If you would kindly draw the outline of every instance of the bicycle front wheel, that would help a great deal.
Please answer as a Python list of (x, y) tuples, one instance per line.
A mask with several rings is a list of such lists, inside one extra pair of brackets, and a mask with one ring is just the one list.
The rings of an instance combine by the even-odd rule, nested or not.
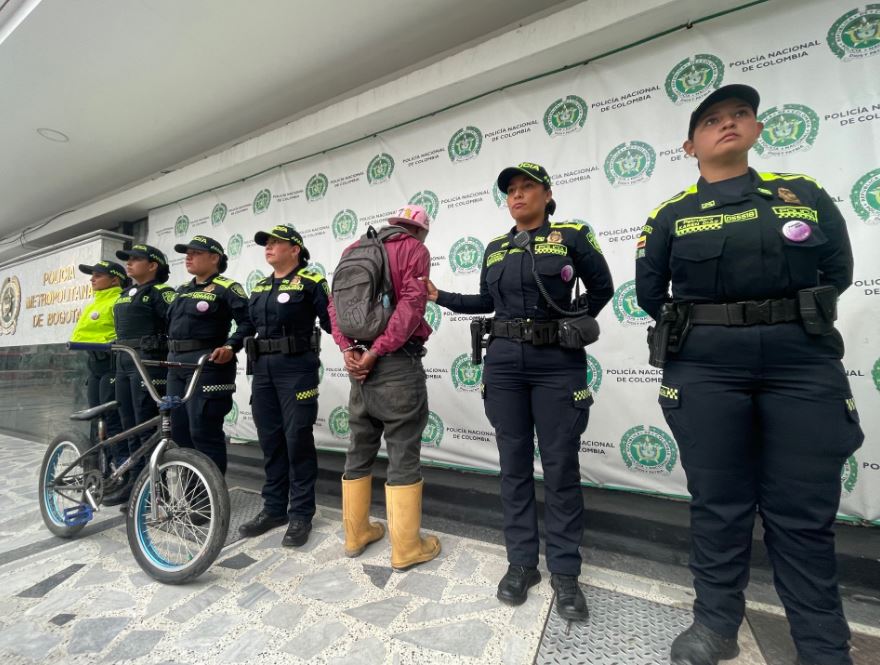
[[(225, 541), (230, 519), (229, 497), (224, 478), (215, 465), (207, 456), (194, 450), (177, 448), (166, 452), (159, 466), (159, 487), (152, 487), (148, 467), (141, 472), (133, 487), (126, 521), (129, 544), (137, 562), (148, 575), (163, 583), (180, 584), (193, 580), (207, 570), (217, 557)], [(157, 511), (153, 517), (153, 505)]]

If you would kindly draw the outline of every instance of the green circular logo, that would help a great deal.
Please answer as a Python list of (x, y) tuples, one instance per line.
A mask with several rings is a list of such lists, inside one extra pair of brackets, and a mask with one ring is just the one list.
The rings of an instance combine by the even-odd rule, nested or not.
[(326, 279), (326, 270), (324, 266), (319, 263), (309, 262), (308, 268), (319, 274)]
[(445, 427), (441, 418), (434, 411), (429, 411), (428, 417), (428, 421), (421, 435), (421, 445), (428, 447), (440, 447), (445, 431)]
[(584, 126), (587, 116), (588, 107), (586, 103), (580, 96), (570, 95), (552, 103), (545, 112), (543, 121), (545, 130), (551, 137), (562, 135), (578, 131)]
[(827, 42), (831, 50), (840, 60), (847, 61), (874, 55), (880, 51), (880, 4), (867, 4), (863, 10), (853, 9), (841, 16), (831, 27), (827, 35)]
[(874, 365), (872, 369), (872, 376), (874, 384), (878, 391), (880, 391), (880, 358), (878, 358)]
[(453, 163), (466, 161), (475, 158), (479, 153), (482, 145), (483, 137), (481, 132), (477, 127), (469, 126), (457, 130), (452, 136), (448, 144), (448, 154), (450, 159)]
[(216, 226), (221, 225), (224, 221), (226, 217), (227, 213), (227, 207), (223, 202), (218, 203), (213, 207), (211, 215), (211, 220), (212, 226)]
[(603, 371), (601, 365), (595, 357), (587, 353), (587, 368), (586, 373), (587, 385), (591, 393), (595, 394), (598, 392), (601, 386), (603, 375)]
[(338, 212), (334, 217), (331, 228), (335, 239), (340, 240), (352, 239), (357, 234), (358, 218), (354, 211), (349, 209), (345, 209)]
[(449, 262), (454, 273), (469, 273), (480, 269), (485, 246), (478, 239), (471, 237), (465, 237), (457, 240), (452, 246), (449, 253)]
[(314, 202), (323, 199), (327, 192), (329, 183), (327, 176), (321, 173), (317, 173), (310, 177), (305, 188), (306, 197), (309, 202)]
[(231, 409), (224, 418), (224, 423), (230, 425), (236, 424), (239, 416), (239, 411), (236, 400), (233, 400)]
[(459, 391), (471, 392), (479, 390), (482, 374), (482, 365), (476, 365), (471, 362), (470, 354), (466, 353), (460, 355), (453, 361), (450, 373), (455, 389)]
[(862, 220), (869, 224), (880, 224), (880, 168), (868, 172), (859, 179), (852, 188), (850, 200), (856, 212)]
[(427, 301), (424, 318), (434, 332), (435, 332), (439, 329), (442, 318), (442, 311), (439, 305), (431, 301)]
[(721, 85), (724, 74), (724, 66), (722, 61), (716, 56), (709, 54), (696, 54), (677, 63), (670, 71), (666, 78), (665, 89), (669, 98), (676, 104), (690, 103), (699, 100)]
[(850, 456), (843, 465), (841, 471), (841, 482), (843, 493), (848, 495), (852, 493), (856, 486), (858, 479), (858, 463), (854, 456)]
[(328, 423), (331, 434), (335, 437), (341, 439), (348, 439), (350, 435), (349, 416), (349, 409), (345, 406), (337, 406), (331, 412), (328, 419)]
[(244, 242), (243, 238), (241, 234), (235, 234), (229, 238), (227, 245), (227, 254), (230, 260), (234, 260), (240, 256)]
[(610, 151), (605, 160), (604, 168), (607, 179), (614, 186), (634, 184), (648, 180), (652, 175), (656, 162), (656, 154), (654, 150), (649, 144), (639, 141), (633, 141), (620, 144)]
[(439, 198), (436, 193), (429, 190), (422, 190), (413, 195), (408, 202), (409, 205), (419, 205), (425, 208), (429, 215), (432, 221), (436, 221), (439, 210)]
[(180, 215), (175, 222), (174, 229), (175, 236), (180, 237), (186, 235), (189, 227), (190, 221), (187, 215)]
[(499, 208), (505, 208), (507, 204), (507, 195), (501, 191), (497, 183), (497, 180), (493, 181), (492, 189), (493, 199)]
[(394, 159), (389, 155), (385, 153), (380, 153), (372, 158), (367, 167), (367, 175), (368, 183), (372, 185), (381, 184), (389, 181), (394, 170), (395, 164)]
[(265, 274), (259, 270), (255, 270), (250, 272), (246, 280), (245, 287), (249, 296), (252, 293), (253, 289), (261, 280), (265, 278)]
[(786, 154), (809, 149), (813, 144), (817, 136), (819, 125), (819, 117), (813, 110), (806, 106), (795, 104), (787, 104), (780, 107), (773, 107), (759, 115), (758, 120), (764, 123), (764, 128), (758, 140), (753, 147), (758, 154), (766, 157)]
[(650, 320), (649, 316), (637, 303), (636, 289), (635, 280), (631, 280), (622, 284), (616, 289), (612, 300), (613, 304), (613, 309), (618, 321), (626, 325), (640, 325), (647, 324)]
[(640, 425), (631, 428), (625, 432), (621, 439), (620, 446), (621, 455), (625, 464), (630, 470), (648, 473), (656, 473), (669, 474), (675, 466), (678, 455), (677, 447), (672, 437), (658, 427)]
[(256, 215), (264, 213), (269, 208), (272, 198), (271, 193), (269, 189), (261, 189), (256, 195), (253, 201), (252, 208), (253, 214)]

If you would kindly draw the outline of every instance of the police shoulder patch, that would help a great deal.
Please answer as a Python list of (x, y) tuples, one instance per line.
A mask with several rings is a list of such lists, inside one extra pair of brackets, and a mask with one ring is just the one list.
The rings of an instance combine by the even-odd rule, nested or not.
[(226, 288), (230, 288), (235, 282), (231, 279), (219, 275), (213, 279), (213, 283)]
[(240, 284), (236, 282), (231, 282), (231, 286), (228, 287), (231, 292), (237, 296), (244, 298), (248, 297), (244, 289)]
[(758, 174), (761, 180), (768, 182), (778, 180), (790, 182), (802, 181), (802, 182), (811, 184), (815, 187), (821, 189), (821, 185), (813, 178), (804, 174), (772, 172), (760, 172)]
[(178, 294), (172, 289), (162, 290), (162, 297), (164, 301), (168, 304), (172, 303), (176, 298)]
[(168, 289), (173, 290), (173, 289), (174, 288), (167, 284), (154, 284), (153, 288), (159, 291), (170, 290)]
[(320, 273), (310, 270), (307, 268), (302, 268), (296, 273), (303, 278), (311, 281), (315, 283), (321, 283), (319, 282), (325, 278)]

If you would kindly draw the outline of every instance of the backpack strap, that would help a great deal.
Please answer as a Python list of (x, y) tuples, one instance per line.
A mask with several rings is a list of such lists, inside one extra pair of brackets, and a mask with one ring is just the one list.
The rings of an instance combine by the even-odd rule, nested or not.
[(405, 229), (395, 225), (388, 225), (376, 230), (373, 226), (368, 227), (366, 235), (369, 238), (373, 238), (379, 242), (383, 261), (383, 290), (385, 294), (389, 299), (392, 305), (395, 305), (394, 291), (390, 268), (390, 264), (387, 251), (385, 247), (385, 243), (390, 237), (401, 234), (411, 235)]

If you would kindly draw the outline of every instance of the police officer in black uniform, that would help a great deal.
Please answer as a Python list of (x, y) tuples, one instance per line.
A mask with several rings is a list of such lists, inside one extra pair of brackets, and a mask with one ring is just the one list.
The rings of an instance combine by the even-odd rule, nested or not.
[(692, 114), (685, 151), (697, 159), (701, 177), (696, 184), (663, 203), (650, 214), (637, 247), (636, 278), (638, 302), (658, 323), (651, 340), (652, 363), (665, 366), (659, 402), (678, 443), (691, 495), (692, 569), (696, 594), (693, 625), (673, 641), (671, 656), (673, 665), (711, 665), (738, 654), (737, 635), (743, 617), (755, 512), (760, 512), (777, 590), (789, 620), (801, 664), (850, 665), (848, 628), (837, 587), (833, 524), (840, 500), (840, 468), (864, 439), (842, 362), (843, 342), (833, 325), (837, 296), (852, 283), (853, 260), (845, 222), (829, 195), (809, 176), (781, 173), (758, 173), (748, 167), (748, 152), (764, 128), (756, 119), (759, 95), (752, 87), (729, 84), (709, 95)]
[(330, 332), (330, 320), (327, 309), (329, 288), (323, 275), (307, 268), (310, 256), (300, 234), (291, 226), (279, 225), (268, 231), (257, 231), (254, 242), (265, 247), (265, 259), (275, 272), (254, 285), (249, 302), (250, 316), (256, 330), (256, 337), (245, 341), (252, 381), (252, 411), (264, 457), (266, 479), (262, 491), (264, 507), (256, 517), (238, 528), (243, 537), (256, 536), (282, 524), (289, 524), (281, 545), (301, 546), (307, 541), (315, 508), (315, 484), (317, 476), (317, 456), (312, 428), (317, 417), (318, 397), (320, 332), (315, 327), (316, 317), (325, 331)]
[[(175, 252), (186, 255), (185, 264), (187, 271), (194, 276), (192, 280), (178, 288), (168, 313), (168, 334), (169, 362), (196, 363), (201, 355), (209, 353), (209, 360), (203, 370), (193, 398), (183, 407), (172, 410), (172, 437), (177, 444), (195, 449), (207, 455), (224, 475), (227, 465), (226, 441), (223, 426), (224, 417), (232, 409), (232, 394), (235, 390), (236, 366), (235, 354), (242, 348), (244, 338), (254, 334), (248, 311), (247, 296), (241, 285), (220, 275), (227, 268), (227, 258), (220, 243), (206, 236), (197, 235), (189, 243), (174, 245)], [(168, 372), (168, 395), (182, 396), (193, 370), (172, 367)], [(237, 329), (230, 335), (231, 321), (236, 323)]]
[[(165, 283), (169, 276), (168, 264), (164, 253), (154, 247), (143, 244), (135, 244), (128, 250), (116, 251), (117, 258), (126, 261), (126, 272), (133, 284), (123, 291), (114, 306), (114, 315), (117, 343), (134, 348), (143, 360), (164, 360), (167, 353), (166, 339), (167, 311), (174, 294), (174, 289)], [(158, 415), (158, 407), (148, 392), (131, 358), (123, 354), (117, 354), (116, 396), (124, 429), (128, 429)], [(128, 482), (122, 485), (119, 490), (106, 494), (103, 501), (105, 505), (123, 504), (127, 499), (131, 484), (145, 463), (143, 458), (128, 474)], [(148, 368), (152, 383), (160, 394), (164, 394), (166, 380), (165, 371), (160, 368)], [(116, 463), (123, 461), (150, 437), (150, 432), (131, 438), (128, 449)]]
[(535, 431), (544, 469), (546, 556), (559, 614), (570, 620), (586, 620), (589, 611), (578, 583), (582, 560), (579, 549), (583, 530), (583, 503), (580, 485), (579, 460), (580, 436), (585, 430), (593, 400), (586, 383), (586, 356), (583, 348), (564, 348), (557, 343), (562, 314), (549, 305), (533, 275), (533, 263), (545, 290), (557, 307), (567, 311), (577, 279), (585, 283), (589, 292), (579, 300), (594, 318), (613, 295), (612, 277), (590, 227), (577, 223), (550, 223), (549, 216), (555, 209), (548, 172), (537, 164), (525, 162), (503, 170), (496, 181), (500, 190), (507, 194), (507, 205), (516, 224), (510, 231), (492, 240), (487, 246), (480, 278), (480, 295), (464, 295), (438, 291), (428, 281), (428, 298), (454, 311), (473, 314), (495, 312), (495, 318), (488, 323), (489, 340), (483, 378), (483, 395), (486, 414), (496, 431), (500, 460), (504, 533), (510, 567), (498, 586), (497, 597), (503, 602), (516, 605), (526, 601), (528, 588), (538, 583), (539, 534), (533, 475)]

